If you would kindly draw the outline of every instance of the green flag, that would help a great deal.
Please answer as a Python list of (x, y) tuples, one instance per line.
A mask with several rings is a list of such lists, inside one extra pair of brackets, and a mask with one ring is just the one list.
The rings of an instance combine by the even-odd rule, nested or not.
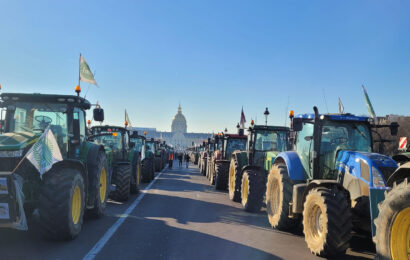
[(87, 82), (92, 84), (97, 85), (97, 82), (96, 82), (88, 64), (85, 60), (81, 54), (80, 56), (80, 74), (79, 72), (80, 81)]
[(362, 87), (364, 94), (366, 105), (370, 115), (373, 119), (377, 117), (376, 116), (372, 105), (370, 101), (369, 97), (365, 88), (363, 84)]

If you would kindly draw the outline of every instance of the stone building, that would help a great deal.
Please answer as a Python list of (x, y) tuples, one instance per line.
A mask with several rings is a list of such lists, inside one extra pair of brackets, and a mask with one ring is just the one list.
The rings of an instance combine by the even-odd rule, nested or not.
[(172, 145), (175, 149), (183, 149), (191, 146), (200, 144), (209, 137), (211, 137), (211, 133), (187, 133), (187, 122), (185, 117), (182, 113), (182, 109), (180, 105), (179, 105), (177, 113), (174, 117), (171, 124), (171, 132), (158, 131), (154, 128), (134, 127), (134, 130), (136, 130), (141, 134), (143, 134), (145, 130), (147, 138), (152, 138), (165, 140), (168, 144)]

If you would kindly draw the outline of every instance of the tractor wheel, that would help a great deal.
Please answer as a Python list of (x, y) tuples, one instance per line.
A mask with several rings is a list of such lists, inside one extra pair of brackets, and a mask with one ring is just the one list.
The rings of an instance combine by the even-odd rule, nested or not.
[(263, 197), (265, 193), (266, 187), (266, 179), (265, 174), (263, 171), (255, 169), (250, 169), (244, 171), (242, 178), (241, 189), (241, 201), (242, 205), (246, 211), (251, 212), (257, 212), (261, 209), (263, 202)]
[(212, 158), (211, 160), (207, 160), (206, 172), (206, 176), (209, 181), (210, 178), (210, 169), (211, 169), (210, 165)]
[(210, 184), (211, 186), (215, 184), (215, 172), (214, 167), (215, 167), (213, 163), (210, 168), (209, 178)]
[(303, 230), (306, 242), (308, 247), (313, 254), (323, 256), (331, 256), (345, 253), (346, 249), (348, 248), (351, 237), (352, 222), (350, 206), (344, 193), (336, 189), (329, 189), (324, 187), (320, 187), (310, 190), (305, 200), (303, 214)]
[(231, 160), (229, 171), (228, 181), (228, 185), (229, 197), (232, 201), (239, 202), (241, 201), (241, 191), (242, 173), (240, 168), (239, 170), (239, 163), (233, 157)]
[(86, 215), (93, 218), (98, 218), (104, 215), (105, 210), (108, 197), (110, 182), (108, 171), (107, 169), (106, 156), (104, 152), (100, 151), (98, 155), (96, 164), (91, 164), (89, 170), (89, 176), (94, 176), (93, 182), (94, 186), (94, 191), (89, 190), (88, 194), (95, 194), (94, 203), (94, 207), (86, 211)]
[(39, 223), (42, 233), (46, 238), (56, 240), (72, 240), (79, 234), (82, 228), (85, 203), (84, 180), (80, 172), (76, 169), (64, 168), (58, 170), (52, 169), (45, 175), (44, 175), (40, 190), (39, 201)]
[(153, 156), (151, 159), (150, 157), (151, 165), (151, 172), (150, 181), (154, 179), (155, 177), (155, 160), (154, 162), (155, 158)]
[(216, 163), (215, 168), (215, 189), (218, 190), (226, 190), (227, 188), (228, 180), (229, 164), (225, 163)]
[(289, 177), (286, 165), (282, 164), (275, 164), (271, 169), (268, 177), (266, 195), (266, 204), (269, 223), (270, 223), (272, 227), (281, 230), (288, 230), (292, 228), (296, 225), (296, 221), (288, 217), (289, 211), (289, 204), (292, 200), (292, 194), (293, 184)]
[(393, 189), (388, 192), (385, 197), (385, 200), (379, 204), (379, 215), (375, 220), (376, 230), (376, 234), (374, 241), (376, 245), (377, 259), (381, 259), (385, 260), (390, 259), (394, 260), (401, 259), (408, 259), (410, 256), (410, 184), (406, 178), (402, 183), (393, 186)]
[(206, 157), (203, 161), (202, 166), (202, 175), (206, 176), (207, 164), (207, 160)]
[(133, 194), (137, 194), (139, 191), (139, 187), (141, 183), (141, 162), (139, 158), (138, 157), (136, 164), (135, 162), (132, 168), (132, 177), (131, 181), (130, 192)]
[(151, 172), (150, 163), (148, 158), (147, 158), (143, 161), (142, 168), (142, 176), (141, 181), (144, 183), (146, 183), (150, 182), (151, 176)]
[(112, 199), (119, 201), (124, 201), (128, 200), (130, 193), (131, 172), (131, 165), (127, 164), (128, 165), (119, 165), (116, 170), (116, 174), (115, 179), (116, 188), (112, 195), (111, 194)]

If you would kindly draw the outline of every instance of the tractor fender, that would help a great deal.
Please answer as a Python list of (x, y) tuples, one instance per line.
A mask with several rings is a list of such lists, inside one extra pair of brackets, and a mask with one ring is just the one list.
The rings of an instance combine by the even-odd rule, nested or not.
[(286, 165), (289, 177), (292, 181), (302, 181), (306, 180), (306, 174), (301, 162), (299, 156), (296, 152), (292, 151), (287, 151), (289, 152), (283, 152), (278, 154), (273, 163), (273, 165), (281, 163), (283, 163)]
[(56, 163), (52, 166), (52, 169), (65, 168), (73, 168), (81, 172), (82, 178), (83, 176), (85, 193), (86, 195), (88, 191), (88, 182), (89, 184), (88, 178), (88, 174), (86, 166), (79, 160), (67, 159), (62, 160), (64, 161), (60, 161)]
[(392, 159), (399, 163), (399, 162), (401, 163), (410, 161), (410, 154), (408, 153), (401, 153), (403, 154), (399, 154), (392, 156)]
[(225, 163), (229, 164), (231, 162), (228, 160), (221, 159), (219, 160), (215, 160), (215, 163), (220, 163), (221, 164)]
[(392, 187), (395, 181), (397, 184), (404, 180), (406, 178), (410, 177), (410, 162), (408, 162), (403, 164), (398, 168), (397, 168), (395, 172), (388, 178), (387, 183), (386, 183), (388, 187)]
[[(95, 192), (95, 189), (92, 189), (92, 187), (96, 187), (96, 182), (100, 181), (90, 174), (90, 169), (97, 167), (97, 160), (99, 153), (104, 153), (102, 154), (106, 155), (104, 146), (93, 143), (90, 143), (89, 146), (87, 156), (87, 184), (84, 185), (88, 188), (86, 189), (91, 192)], [(88, 197), (89, 201), (86, 203), (89, 204), (93, 202), (91, 201), (94, 196), (94, 194), (89, 194), (86, 196)], [(107, 168), (108, 174), (108, 178), (110, 181), (112, 173), (111, 170)]]
[(263, 171), (265, 174), (266, 176), (267, 172), (267, 171), (261, 167), (254, 165), (247, 165), (243, 167), (242, 170), (242, 174), (247, 170), (251, 170), (253, 169), (257, 171)]
[(244, 166), (248, 165), (248, 160), (247, 153), (244, 151), (237, 151), (232, 154), (232, 158), (233, 158), (237, 161), (239, 165), (239, 169), (243, 169)]

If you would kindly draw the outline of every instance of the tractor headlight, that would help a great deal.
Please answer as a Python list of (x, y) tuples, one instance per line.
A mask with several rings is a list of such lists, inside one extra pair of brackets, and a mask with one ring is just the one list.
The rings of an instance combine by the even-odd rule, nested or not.
[(376, 187), (384, 187), (386, 186), (382, 175), (379, 170), (374, 167), (372, 167), (372, 176), (373, 186)]
[(13, 151), (0, 151), (0, 158), (6, 158), (17, 157), (21, 157), (23, 153), (23, 150), (17, 150)]

